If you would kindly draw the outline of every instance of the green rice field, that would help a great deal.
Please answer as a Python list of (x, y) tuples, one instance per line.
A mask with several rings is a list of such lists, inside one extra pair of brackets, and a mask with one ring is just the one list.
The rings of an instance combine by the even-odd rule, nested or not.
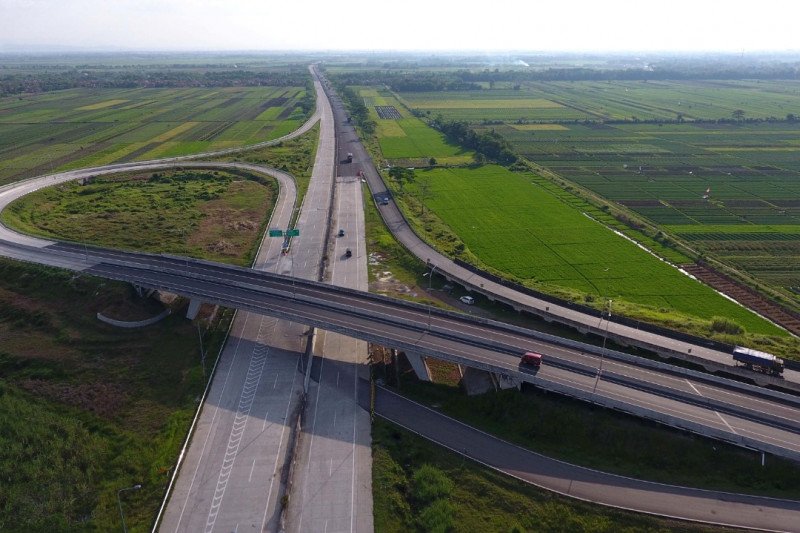
[(484, 167), (418, 170), (416, 182), (407, 188), (410, 195), (418, 194), (419, 182), (428, 182), (430, 189), (424, 204), (464, 241), (469, 251), (490, 267), (518, 278), (554, 287), (565, 287), (601, 299), (612, 298), (616, 307), (627, 302), (670, 313), (709, 320), (714, 316), (730, 317), (751, 333), (784, 334), (781, 330), (643, 250), (567, 203), (547, 189), (542, 180), (531, 174), (513, 173), (502, 167), (489, 165)]
[(217, 88), (73, 89), (0, 98), (0, 184), (56, 170), (182, 155), (255, 143), (279, 137), (296, 129), (306, 118), (299, 104), (307, 91), (301, 87), (231, 87)]
[[(411, 164), (424, 165), (430, 158), (434, 158), (441, 164), (463, 164), (472, 161), (473, 156), (471, 152), (447, 141), (444, 135), (430, 128), (421, 120), (412, 116), (389, 91), (366, 87), (358, 89), (372, 118), (377, 124), (377, 132), (381, 153), (385, 159), (394, 164)], [(402, 118), (394, 120), (380, 118), (375, 110), (375, 106), (392, 106), (398, 111)]]
[(647, 218), (702, 252), (709, 253), (775, 287), (788, 289), (800, 287), (800, 160), (797, 156), (800, 140), (800, 122), (763, 122), (748, 124), (664, 124), (562, 125), (562, 130), (526, 131), (515, 125), (492, 126), (511, 142), (517, 152), (564, 177)]

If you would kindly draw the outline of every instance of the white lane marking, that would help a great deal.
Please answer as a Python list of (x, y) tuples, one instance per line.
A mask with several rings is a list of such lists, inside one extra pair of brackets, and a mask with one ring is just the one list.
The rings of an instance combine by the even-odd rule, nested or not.
[(353, 405), (353, 424), (352, 445), (352, 449), (351, 453), (352, 457), (351, 472), (351, 503), (350, 526), (351, 533), (354, 531), (355, 499), (356, 458), (356, 428), (358, 413), (357, 391), (358, 383), (358, 370), (354, 369), (353, 376), (354, 374)]
[[(320, 365), (320, 370), (319, 381), (317, 387), (317, 394), (315, 400), (314, 415), (312, 420), (311, 437), (309, 442), (308, 457), (305, 470), (305, 474), (303, 482), (301, 503), (305, 501), (305, 497), (308, 478), (310, 467), (311, 458), (314, 439), (316, 423), (319, 401), (320, 391), (322, 384), (322, 373), (325, 359), (324, 356), (325, 345), (327, 341), (327, 335), (323, 343), (323, 348)], [(298, 521), (298, 531), (302, 531), (303, 511), (301, 507), (300, 515)]]
[(686, 381), (689, 385), (699, 396), (704, 397), (702, 393), (687, 379), (686, 380)]
[(336, 424), (337, 413), (334, 411), (333, 423), (333, 427), (335, 428)]
[(273, 390), (275, 390), (278, 380), (279, 375), (276, 372), (275, 380), (273, 386)]
[(738, 435), (737, 431), (731, 426), (719, 412), (715, 411), (714, 412), (721, 421), (727, 426), (730, 431), (737, 435)]
[[(277, 476), (273, 474), (271, 478), (270, 487), (267, 496), (265, 510), (260, 531), (264, 531), (267, 519), (267, 515), (272, 492), (273, 491), (274, 481)], [(276, 455), (275, 462), (273, 466), (273, 473), (277, 473), (278, 469), (278, 462), (281, 456), (280, 451), (283, 444), (284, 437), (286, 430), (287, 424), (284, 423), (282, 429), (278, 447), (278, 452)], [(292, 404), (291, 397), (290, 395), (287, 399), (287, 405), (283, 420), (287, 420), (290, 408)], [(294, 372), (291, 389), (294, 390), (294, 388), (298, 372)]]
[(249, 475), (248, 482), (250, 482), (252, 481), (252, 477), (254, 470), (256, 459), (257, 458), (254, 458), (252, 463), (251, 470)]
[(339, 387), (340, 373), (338, 370), (337, 372), (336, 386), (337, 388)]
[(245, 313), (244, 319), (234, 351), (233, 357), (227, 371), (224, 383), (219, 395), (206, 438), (204, 440), (200, 453), (199, 459), (191, 480), (190, 484), (177, 521), (175, 531), (177, 532), (181, 522), (199, 470), (200, 466), (203, 462), (206, 447), (211, 434), (214, 433), (213, 429), (218, 415), (220, 411), (221, 400), (228, 384), (229, 379), (239, 353), (239, 348), (251, 313)]
[(265, 413), (264, 420), (262, 427), (262, 431), (264, 431), (268, 422), (269, 411), (268, 411)]
[(216, 486), (208, 515), (205, 529), (206, 533), (212, 533), (226, 492), (227, 486), (245, 430), (267, 358), (270, 349), (264, 342), (267, 335), (263, 328), (266, 317), (261, 317), (258, 333), (248, 367), (247, 373), (241, 391), (238, 405), (230, 433), (223, 461), (220, 467)]

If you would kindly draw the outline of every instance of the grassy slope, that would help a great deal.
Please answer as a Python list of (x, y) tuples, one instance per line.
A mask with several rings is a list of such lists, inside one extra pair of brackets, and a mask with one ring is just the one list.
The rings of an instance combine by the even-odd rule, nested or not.
[(297, 205), (300, 205), (308, 187), (315, 158), (319, 135), (319, 123), (306, 133), (294, 139), (284, 141), (275, 146), (245, 152), (233, 155), (226, 155), (213, 159), (221, 161), (240, 161), (261, 164), (286, 171), (294, 177), (297, 187)]
[[(196, 328), (179, 314), (145, 330), (125, 332), (96, 321), (95, 312), (126, 305), (134, 309), (143, 305), (128, 286), (0, 259), (0, 407), (4, 420), (0, 438), (0, 479), (0, 531), (109, 531), (119, 527), (116, 490), (141, 482), (142, 490), (125, 495), (126, 517), (131, 530), (141, 531), (148, 527), (161, 500), (174, 463), (204, 383), (199, 362)], [(224, 324), (205, 338), (209, 353), (216, 356), (225, 328)]]
[(222, 172), (196, 171), (179, 171), (135, 176), (97, 178), (90, 184), (81, 186), (74, 182), (40, 190), (14, 202), (2, 215), (4, 223), (21, 230), (47, 237), (112, 247), (204, 257), (209, 259), (248, 265), (259, 240), (260, 231), (271, 213), (278, 187), (272, 179), (265, 179), (260, 183)]
[[(557, 496), (464, 459), (459, 456), (380, 419), (373, 422), (373, 473), (374, 523), (376, 532), (442, 531), (469, 532), (512, 532), (531, 531), (554, 532), (615, 532), (720, 531), (722, 530), (608, 509)], [(435, 472), (438, 483), (422, 483), (420, 478), (423, 471), (429, 475)]]

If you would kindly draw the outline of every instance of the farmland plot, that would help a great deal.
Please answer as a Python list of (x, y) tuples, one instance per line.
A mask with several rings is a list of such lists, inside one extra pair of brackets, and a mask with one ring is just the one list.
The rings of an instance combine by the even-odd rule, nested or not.
[[(566, 130), (525, 132), (510, 126), (494, 127), (521, 153), (530, 159), (585, 187), (638, 213), (699, 249), (743, 270), (771, 285), (795, 291), (800, 285), (800, 164), (796, 155), (800, 124), (788, 122), (749, 124), (626, 124), (597, 126), (569, 125)], [(640, 150), (620, 149), (623, 142)]]
[(0, 184), (55, 170), (188, 154), (208, 150), (251, 144), (278, 137), (296, 128), (305, 119), (298, 103), (305, 95), (305, 89), (298, 87), (232, 87), (211, 89), (197, 88), (145, 89), (73, 89), (48, 93), (0, 98)]
[(424, 203), (461, 238), (469, 250), (489, 266), (518, 278), (535, 281), (546, 286), (566, 288), (600, 298), (610, 298), (617, 302), (629, 302), (707, 320), (717, 315), (730, 317), (753, 333), (778, 334), (780, 330), (764, 320), (681, 273), (675, 268), (651, 255), (564, 202), (542, 187), (533, 175), (512, 173), (497, 165), (475, 168), (460, 168), (417, 171), (417, 182), (409, 188), (409, 194), (419, 195), (419, 182), (431, 184)]

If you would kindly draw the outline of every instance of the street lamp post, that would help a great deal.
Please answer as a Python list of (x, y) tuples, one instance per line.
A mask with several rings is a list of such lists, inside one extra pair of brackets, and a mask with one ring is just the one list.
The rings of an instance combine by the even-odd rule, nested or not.
[[(429, 277), (429, 285), (428, 290), (429, 298), (432, 288), (432, 279), (435, 272), (436, 267), (437, 266), (433, 265), (429, 259), (427, 263), (430, 268)], [(428, 328), (430, 331), (432, 320), (432, 304), (428, 303), (428, 309), (429, 313)]]
[(200, 346), (200, 351), (202, 368), (204, 379), (205, 381), (206, 377), (205, 352), (203, 343), (203, 339), (202, 335), (199, 320), (196, 324), (197, 326), (198, 335)]
[(599, 380), (602, 373), (606, 343), (610, 324), (611, 312), (611, 308), (612, 300), (608, 298), (607, 303), (607, 309), (606, 326), (601, 352), (601, 358), (592, 393), (594, 394), (598, 385)]
[(142, 489), (142, 484), (137, 484), (130, 487), (121, 489), (119, 490), (117, 495), (118, 497), (118, 502), (122, 524), (124, 533), (127, 533), (127, 530), (124, 517), (123, 509), (121, 503), (121, 493), (125, 491), (134, 491)]

